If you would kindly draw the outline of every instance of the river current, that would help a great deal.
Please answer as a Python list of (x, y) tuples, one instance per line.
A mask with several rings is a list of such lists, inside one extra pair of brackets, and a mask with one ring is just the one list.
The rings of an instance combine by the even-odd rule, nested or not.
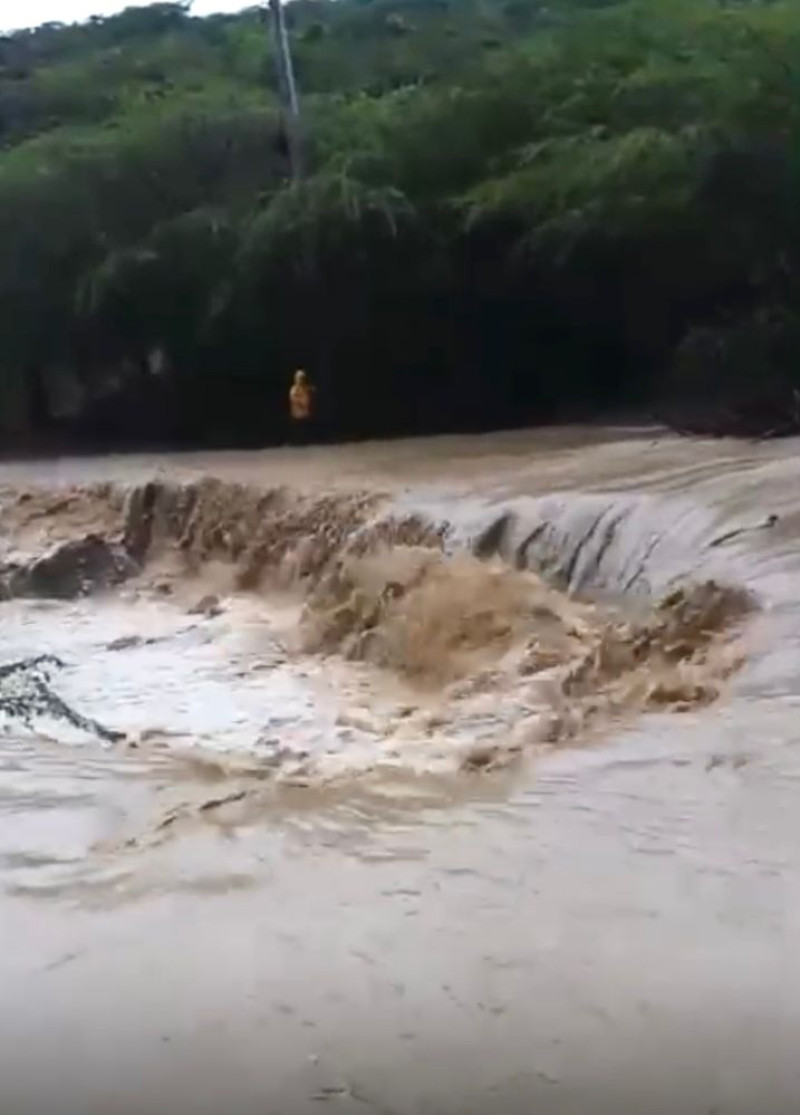
[[(793, 1113), (800, 1095), (800, 964), (795, 946), (800, 923), (800, 445), (681, 440), (655, 430), (564, 430), (295, 451), (36, 462), (0, 466), (6, 505), (35, 488), (52, 502), (3, 520), (7, 553), (51, 541), (62, 531), (98, 527), (80, 499), (63, 510), (64, 494), (91, 486), (218, 481), (338, 501), (378, 494), (393, 515), (449, 524), (444, 562), (413, 582), (408, 611), (385, 616), (379, 660), (328, 646), (331, 586), (311, 598), (317, 645), (297, 645), (298, 582), (278, 579), (267, 590), (232, 592), (228, 564), (217, 556), (178, 578), (165, 550), (142, 582), (71, 601), (16, 599), (0, 604), (5, 660), (48, 651), (66, 660), (54, 685), (75, 706), (126, 734), (126, 746), (114, 747), (47, 723), (30, 732), (8, 724), (0, 743), (0, 1106), (4, 1115), (152, 1115), (342, 1112), (707, 1114)], [(516, 617), (547, 617), (548, 654), (573, 656), (581, 639), (605, 648), (606, 631), (636, 621), (687, 578), (745, 591), (755, 607), (736, 628), (736, 670), (704, 654), (681, 673), (682, 691), (657, 708), (640, 684), (653, 659), (580, 691), (582, 716), (565, 735), (537, 735), (543, 716), (563, 723), (579, 703), (573, 686), (545, 709), (511, 675)], [(486, 636), (493, 658), (444, 616), (484, 616), (476, 601), (507, 618)], [(420, 664), (449, 671), (437, 690), (414, 675)], [(514, 762), (471, 763), (475, 741)], [(362, 600), (375, 573), (358, 565)], [(350, 611), (347, 639), (363, 635)], [(405, 576), (393, 566), (380, 591)]]

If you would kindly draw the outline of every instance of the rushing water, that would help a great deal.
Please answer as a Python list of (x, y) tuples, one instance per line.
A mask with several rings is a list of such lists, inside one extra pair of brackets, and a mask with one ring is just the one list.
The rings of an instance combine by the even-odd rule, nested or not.
[[(185, 603), (127, 591), (95, 601), (3, 603), (4, 657), (53, 649), (72, 663), (58, 685), (81, 708), (127, 730), (138, 746), (123, 751), (59, 733), (7, 736), (0, 749), (0, 961), (0, 1108), (4, 1115), (226, 1112), (231, 1115), (337, 1111), (735, 1113), (795, 1111), (800, 1090), (800, 969), (795, 946), (800, 917), (799, 729), (800, 466), (796, 446), (691, 442), (633, 432), (591, 435), (575, 430), (284, 453), (4, 466), (1, 482), (53, 484), (203, 473), (312, 490), (371, 486), (454, 524), (453, 538), (483, 538), (507, 560), (547, 570), (583, 593), (642, 602), (688, 572), (747, 586), (761, 606), (747, 630), (748, 663), (711, 708), (642, 716), (585, 745), (563, 749), (497, 775), (446, 777), (424, 760), (377, 793), (357, 781), (288, 785), (277, 795), (260, 782), (275, 739), (340, 755), (369, 754), (382, 724), (340, 714), (343, 703), (371, 711), (368, 674), (354, 666), (284, 658), (285, 614), (274, 600), (226, 599), (224, 613), (210, 621), (187, 614)], [(110, 651), (107, 645), (128, 635), (141, 640)]]

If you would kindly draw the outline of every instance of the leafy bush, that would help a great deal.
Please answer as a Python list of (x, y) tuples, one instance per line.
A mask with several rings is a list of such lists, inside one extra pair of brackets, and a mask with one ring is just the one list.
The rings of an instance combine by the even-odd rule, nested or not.
[[(303, 100), (307, 179), (290, 185), (268, 28), (257, 10), (197, 20), (182, 4), (157, 4), (79, 26), (25, 31), (0, 42), (0, 374), (4, 421), (41, 426), (60, 381), (82, 382), (84, 418), (118, 390), (120, 409), (133, 416), (130, 391), (146, 391), (146, 377), (120, 375), (125, 366), (146, 368), (154, 350), (168, 355), (168, 392), (159, 397), (185, 438), (210, 440), (282, 437), (286, 381), (294, 366), (308, 363), (332, 434), (541, 420), (567, 407), (591, 410), (695, 389), (706, 330), (775, 376), (795, 350), (762, 321), (787, 317), (800, 291), (800, 6), (787, 0), (741, 3), (712, 0), (513, 0), (297, 0), (286, 12)], [(713, 378), (737, 392), (741, 374), (733, 356), (714, 363)], [(146, 416), (129, 433), (148, 437)]]

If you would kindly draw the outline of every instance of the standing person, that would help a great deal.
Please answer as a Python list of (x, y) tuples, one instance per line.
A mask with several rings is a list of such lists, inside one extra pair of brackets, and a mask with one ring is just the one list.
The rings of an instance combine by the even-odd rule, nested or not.
[(292, 426), (292, 440), (304, 444), (310, 437), (313, 408), (314, 387), (309, 381), (305, 371), (299, 370), (295, 372), (289, 395), (289, 409)]

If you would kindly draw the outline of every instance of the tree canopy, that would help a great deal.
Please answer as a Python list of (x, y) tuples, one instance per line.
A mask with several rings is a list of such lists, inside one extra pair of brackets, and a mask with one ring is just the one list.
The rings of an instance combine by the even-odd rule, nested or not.
[(711, 392), (741, 400), (768, 389), (780, 398), (800, 384), (797, 313), (800, 249), (800, 7), (791, 0), (293, 0), (285, 11), (301, 96), (307, 174), (290, 182), (271, 37), (262, 9), (199, 19), (182, 3), (157, 3), (75, 26), (49, 25), (0, 39), (0, 384), (5, 439), (65, 432), (68, 437), (242, 443), (283, 437), (287, 380), (294, 367), (307, 367), (317, 385), (320, 414), (332, 435), (349, 436), (534, 421)]

